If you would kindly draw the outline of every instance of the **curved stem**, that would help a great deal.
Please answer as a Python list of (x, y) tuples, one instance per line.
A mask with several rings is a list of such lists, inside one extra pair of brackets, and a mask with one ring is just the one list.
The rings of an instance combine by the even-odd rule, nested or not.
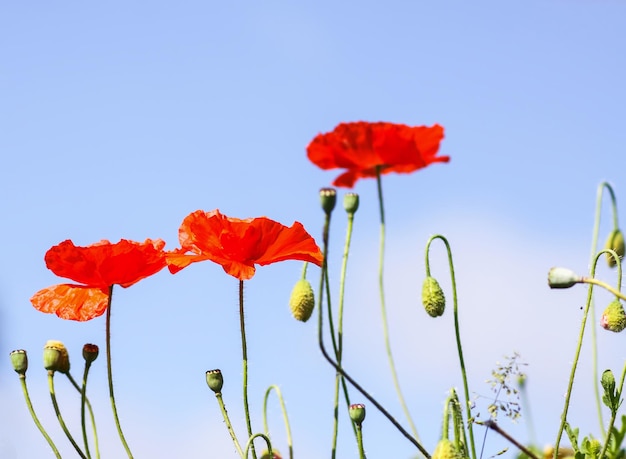
[(108, 295), (108, 303), (106, 313), (106, 329), (105, 333), (106, 349), (106, 358), (109, 394), (115, 423), (120, 439), (127, 454), (130, 459), (134, 458), (124, 436), (119, 419), (115, 399), (112, 372), (111, 345), (110, 341), (111, 335), (110, 331), (111, 325), (111, 312), (112, 300), (113, 286), (110, 285)]
[(55, 455), (57, 459), (61, 459), (61, 456), (57, 448), (52, 440), (37, 417), (32, 404), (27, 387), (25, 374), (20, 374), (19, 377), (22, 389), (28, 409), (35, 424), (40, 432), (46, 440)]
[(81, 425), (85, 447), (85, 451), (88, 457), (91, 457), (86, 433), (85, 412), (85, 405), (88, 408), (92, 425), (94, 437), (94, 441), (96, 452), (96, 458), (100, 457), (95, 419), (92, 408), (88, 398), (86, 396), (86, 389), (87, 377), (91, 362), (87, 361), (85, 365), (82, 388), (78, 385), (69, 372), (66, 375), (70, 382), (81, 395)]
[(377, 166), (376, 171), (377, 185), (380, 215), (380, 236), (379, 259), (379, 286), (381, 309), (383, 331), (386, 351), (395, 390), (404, 413), (408, 421), (415, 438), (419, 439), (418, 433), (401, 390), (393, 357), (391, 348), (384, 290), (384, 263), (385, 241), (385, 221), (384, 204), (382, 190), (382, 183), (380, 171), (380, 166)]
[[(567, 420), (567, 415), (571, 397), (574, 380), (583, 340), (585, 328), (591, 305), (593, 290), (593, 286), (595, 279), (585, 278), (584, 277), (583, 281), (593, 285), (589, 286), (585, 309), (584, 310), (579, 337), (573, 362), (569, 380), (560, 424), (554, 448), (554, 459), (558, 458), (559, 445)], [(598, 259), (604, 251), (597, 254), (591, 266), (590, 271), (591, 278), (595, 275), (595, 271)]]
[(347, 381), (379, 410), (402, 435), (406, 438), (428, 459), (430, 459), (430, 455), (420, 442), (404, 429), (392, 415), (366, 391), (335, 362), (328, 353), (325, 347), (323, 339), (323, 296), (325, 281), (327, 274), (327, 264), (328, 242), (329, 223), (330, 219), (326, 215), (323, 232), (323, 255), (322, 274), (320, 277), (318, 313), (318, 340), (320, 349), (324, 357), (332, 367), (344, 377)]
[(441, 235), (433, 235), (428, 241), (426, 248), (426, 265), (427, 275), (430, 276), (430, 270), (428, 257), (430, 245), (435, 239), (439, 239), (443, 241), (446, 247), (449, 265), (453, 295), (453, 309), (455, 333), (457, 349), (463, 382), (465, 401), (465, 406), (472, 457), (476, 459), (476, 454), (474, 437), (473, 432), (473, 423), (471, 419), (471, 403), (467, 378), (467, 374), (465, 366), (459, 328), (458, 307), (458, 299), (456, 286), (455, 273), (450, 246), (446, 238)]
[(268, 453), (269, 457), (273, 459), (274, 456), (272, 448), (271, 442), (268, 436), (262, 433), (256, 433), (258, 434), (251, 435), (246, 445), (245, 454), (244, 458), (247, 458), (250, 450), (252, 450), (254, 456), (254, 445), (253, 440), (259, 437), (264, 439), (266, 443), (268, 449)]
[(83, 459), (87, 459), (87, 458), (78, 445), (69, 431), (64, 421), (59, 408), (56, 397), (54, 386), (54, 371), (50, 370), (48, 372), (48, 384), (52, 402), (56, 416), (62, 429), (66, 435), (68, 439), (77, 452), (79, 456)]
[(221, 392), (216, 392), (215, 395), (219, 405), (225, 423), (228, 431), (232, 439), (236, 449), (238, 453), (242, 459), (244, 458), (244, 454), (239, 443), (233, 428), (225, 406), (222, 396)]
[(269, 436), (269, 430), (267, 420), (267, 404), (270, 392), (274, 390), (279, 400), (280, 405), (286, 429), (287, 440), (289, 452), (290, 459), (293, 459), (293, 446), (292, 439), (291, 430), (286, 408), (282, 394), (279, 387), (275, 385), (271, 385), (267, 390), (265, 394), (264, 400), (263, 417), (264, 428), (265, 434)]
[[(248, 364), (247, 349), (245, 329), (244, 310), (243, 280), (239, 280), (239, 305), (240, 327), (242, 346), (243, 377), (243, 394), (244, 410), (247, 429), (249, 438), (252, 436), (252, 431), (249, 408), (248, 395)], [(256, 459), (256, 452), (253, 444), (251, 445), (252, 458)], [(246, 458), (247, 456), (247, 449), (246, 451)]]

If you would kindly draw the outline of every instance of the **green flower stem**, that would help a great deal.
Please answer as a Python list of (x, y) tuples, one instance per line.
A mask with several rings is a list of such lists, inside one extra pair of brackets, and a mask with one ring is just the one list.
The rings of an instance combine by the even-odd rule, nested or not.
[[(245, 331), (244, 308), (243, 281), (239, 280), (239, 305), (240, 327), (242, 346), (243, 378), (243, 397), (245, 417), (248, 434), (249, 437), (252, 437), (252, 431), (249, 408), (248, 395), (248, 365), (247, 348)], [(257, 458), (254, 446), (252, 443), (251, 450), (253, 459)], [(246, 458), (247, 456), (247, 447), (246, 449)]]
[(100, 455), (98, 441), (95, 418), (89, 399), (86, 396), (86, 389), (87, 377), (91, 362), (86, 362), (83, 377), (83, 384), (81, 389), (68, 371), (66, 374), (70, 382), (81, 395), (81, 425), (86, 455), (91, 459), (86, 432), (85, 411), (85, 405), (88, 408), (92, 425), (94, 438), (94, 443), (96, 451), (96, 457), (99, 459)]
[(54, 386), (54, 371), (50, 370), (48, 372), (48, 384), (52, 402), (56, 416), (62, 429), (66, 435), (68, 439), (82, 459), (87, 459), (87, 458), (78, 445), (69, 431), (64, 421), (59, 408), (56, 397)]
[(430, 277), (429, 254), (430, 244), (436, 239), (442, 240), (446, 247), (448, 258), (453, 296), (453, 309), (455, 333), (460, 366), (462, 375), (465, 399), (465, 407), (468, 423), (468, 427), (472, 457), (476, 459), (476, 454), (474, 437), (473, 432), (473, 423), (470, 421), (471, 417), (471, 403), (467, 378), (467, 373), (465, 367), (459, 328), (458, 307), (458, 299), (456, 286), (455, 273), (450, 246), (446, 238), (441, 235), (433, 235), (428, 241), (426, 248), (426, 275)]
[[(597, 254), (592, 264), (591, 265), (590, 278), (584, 278), (583, 281), (590, 284), (587, 297), (586, 304), (583, 315), (579, 337), (572, 366), (565, 399), (563, 411), (561, 417), (561, 421), (554, 447), (554, 459), (558, 459), (558, 454), (560, 442), (567, 420), (567, 415), (570, 402), (575, 375), (583, 341), (584, 333), (593, 295), (593, 284), (599, 285), (604, 284), (599, 281), (592, 279), (595, 274), (596, 266), (599, 258), (603, 253), (604, 251)], [(604, 287), (607, 288), (611, 291), (611, 287), (605, 284)], [(592, 280), (595, 282), (590, 282)]]
[(61, 456), (57, 448), (52, 440), (37, 417), (32, 404), (29, 394), (26, 382), (26, 378), (25, 374), (20, 374), (19, 377), (22, 389), (28, 409), (34, 422), (41, 433), (46, 440), (55, 455), (57, 459), (61, 459)]
[(531, 412), (531, 408), (526, 387), (526, 383), (524, 380), (524, 383), (519, 385), (519, 389), (522, 406), (522, 409), (525, 414), (526, 422), (528, 430), (528, 437), (530, 440), (531, 445), (536, 446), (537, 444), (536, 438), (535, 427), (533, 420), (533, 417)]
[[(612, 433), (613, 428), (617, 415), (618, 409), (612, 410), (609, 424), (607, 429), (607, 433), (603, 447), (601, 452), (598, 457), (602, 458), (606, 457), (606, 452), (608, 448)], [(623, 388), (626, 375), (626, 365), (625, 363), (620, 381), (619, 387), (617, 391), (618, 399), (619, 397), (621, 400)]]
[(524, 453), (531, 459), (539, 459), (536, 454), (522, 444), (515, 440), (515, 439), (502, 429), (501, 429), (495, 421), (490, 419), (482, 422), (476, 421), (476, 422), (485, 426), (498, 433), (503, 437), (510, 442)]
[(106, 311), (106, 329), (105, 333), (106, 351), (106, 359), (109, 394), (115, 424), (121, 441), (129, 459), (134, 458), (124, 436), (119, 419), (115, 399), (112, 373), (111, 344), (111, 312), (112, 300), (113, 286), (110, 285), (108, 295), (108, 303)]
[[(597, 333), (595, 323), (595, 304), (592, 297), (590, 309), (591, 313), (589, 318), (592, 337), (592, 368), (594, 389), (597, 413), (602, 436), (605, 437), (606, 433), (604, 429), (604, 424), (602, 410), (602, 406), (599, 383), (600, 379), (599, 375), (598, 362)], [(617, 210), (616, 200), (614, 192), (610, 184), (606, 182), (602, 182), (597, 188), (596, 207), (592, 239), (590, 259), (590, 264), (596, 255), (599, 238), (599, 230), (601, 218), (601, 208), (603, 192), (605, 188), (609, 193), (611, 200), (613, 219), (613, 225), (614, 229), (618, 229)]]
[(242, 459), (245, 457), (240, 445), (233, 428), (225, 406), (221, 392), (217, 392), (215, 395), (221, 410), (224, 421), (226, 425), (228, 431), (232, 439), (236, 449), (239, 455)]
[(286, 430), (287, 440), (289, 452), (289, 458), (293, 459), (293, 447), (291, 430), (286, 408), (282, 394), (279, 387), (275, 385), (271, 385), (266, 391), (264, 398), (263, 417), (263, 421), (265, 434), (269, 436), (269, 430), (267, 420), (267, 404), (269, 396), (272, 390), (276, 392), (280, 405)]
[(383, 331), (386, 351), (395, 390), (404, 413), (408, 421), (415, 438), (419, 440), (419, 436), (401, 390), (393, 357), (391, 348), (388, 325), (384, 289), (384, 263), (385, 241), (385, 217), (383, 195), (382, 190), (381, 167), (377, 165), (376, 170), (377, 185), (380, 214), (380, 236), (379, 259), (379, 286)]
[[(354, 213), (348, 213), (348, 220), (345, 240), (340, 279), (337, 333), (337, 342), (336, 359), (339, 366), (342, 366), (343, 338), (343, 316), (345, 292), (345, 285), (347, 269), (347, 265), (353, 227), (354, 217)], [(345, 385), (345, 381), (339, 372), (336, 372), (335, 382), (334, 409), (333, 451), (336, 451), (336, 447), (338, 435), (339, 390), (339, 386), (342, 381), (344, 387), (344, 394), (347, 408), (350, 404), (349, 396)], [(358, 442), (359, 429), (357, 425), (355, 432)]]
[(333, 360), (326, 350), (323, 339), (323, 296), (325, 281), (327, 274), (328, 233), (329, 227), (329, 217), (327, 216), (324, 224), (323, 235), (323, 255), (322, 274), (320, 277), (320, 282), (318, 300), (318, 341), (320, 349), (324, 357), (334, 369), (338, 372), (358, 391), (378, 409), (405, 438), (406, 438), (424, 455), (426, 459), (430, 459), (430, 455), (417, 439), (416, 439), (400, 425), (396, 419), (366, 391), (341, 367)]
[(274, 458), (271, 442), (268, 436), (262, 433), (256, 433), (258, 434), (251, 435), (246, 445), (245, 454), (244, 458), (248, 458), (248, 453), (252, 450), (254, 456), (254, 445), (253, 440), (259, 437), (264, 439), (268, 450), (268, 454), (270, 458)]
[(357, 443), (359, 452), (359, 458), (361, 459), (365, 459), (365, 457), (363, 441), (362, 424), (356, 424), (357, 439)]

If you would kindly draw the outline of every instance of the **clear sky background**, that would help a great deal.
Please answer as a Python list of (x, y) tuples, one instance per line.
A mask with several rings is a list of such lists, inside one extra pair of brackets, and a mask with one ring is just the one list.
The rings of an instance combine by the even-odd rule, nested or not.
[[(461, 387), (450, 309), (438, 320), (429, 319), (420, 305), (424, 245), (431, 234), (445, 233), (453, 248), (460, 299), (461, 330), (471, 387), (482, 419), (490, 392), (485, 382), (496, 362), (518, 350), (527, 364), (528, 384), (538, 444), (554, 443), (586, 293), (585, 288), (551, 292), (546, 285), (547, 270), (556, 264), (587, 271), (597, 184), (606, 179), (614, 185), (621, 208), (625, 196), (626, 144), (626, 2), (606, 0), (479, 1), (121, 2), (4, 2), (0, 9), (0, 245), (0, 347), (1, 457), (27, 459), (53, 456), (29, 417), (7, 354), (18, 347), (30, 351), (29, 385), (36, 410), (68, 458), (73, 456), (53, 418), (40, 356), (46, 339), (62, 339), (70, 350), (75, 376), (80, 375), (82, 344), (93, 341), (104, 349), (104, 317), (85, 323), (68, 322), (34, 311), (28, 299), (39, 289), (62, 281), (44, 267), (45, 250), (67, 238), (82, 246), (101, 240), (162, 238), (175, 249), (180, 222), (191, 211), (220, 209), (226, 215), (242, 218), (264, 215), (288, 225), (297, 219), (318, 239), (323, 219), (317, 192), (339, 173), (321, 171), (307, 161), (304, 149), (313, 137), (344, 121), (388, 121), (416, 125), (440, 123), (447, 133), (440, 150), (452, 159), (413, 174), (384, 176), (387, 223), (386, 283), (392, 343), (403, 388), (426, 447), (431, 451), (438, 440), (443, 402), (450, 387)], [(201, 263), (172, 276), (167, 270), (113, 295), (113, 365), (121, 420), (135, 457), (236, 457), (215, 401), (203, 378), (206, 370), (220, 367), (226, 378), (224, 396), (237, 432), (244, 436), (236, 280), (211, 263)], [(300, 274), (301, 263), (287, 262), (261, 268), (246, 287), (251, 405), (255, 430), (261, 430), (262, 395), (269, 384), (279, 384), (287, 401), (297, 457), (304, 459), (330, 457), (333, 372), (318, 352), (315, 324), (293, 321), (287, 305), (290, 290)], [(392, 387), (385, 358), (376, 284), (379, 226), (374, 180), (361, 180), (354, 189), (361, 195), (348, 274), (345, 367), (406, 425)], [(368, 458), (410, 458), (417, 452), (370, 406), (364, 428)], [(89, 391), (99, 420), (103, 458), (125, 456), (114, 431), (107, 395), (104, 358), (94, 363)], [(584, 433), (599, 433), (592, 397), (589, 348), (585, 347), (569, 420)], [(600, 331), (600, 367), (620, 372), (625, 360), (623, 335)], [(336, 292), (345, 223), (340, 209), (333, 221), (330, 270)], [(59, 397), (69, 424), (76, 426), (78, 400), (58, 377)], [(358, 457), (347, 418), (342, 411), (339, 458)], [(443, 245), (435, 244), (432, 254), (434, 271), (451, 298)], [(274, 403), (269, 416), (276, 448), (287, 452), (278, 404)], [(513, 425), (503, 418), (502, 425), (523, 441), (530, 440), (525, 420)], [(490, 433), (483, 458), (490, 457), (507, 445)], [(609, 207), (604, 203), (601, 239), (611, 230)], [(615, 274), (602, 265), (598, 275), (615, 284)], [(612, 298), (599, 292), (600, 310)], [(310, 269), (310, 279), (317, 285), (318, 269)], [(476, 427), (477, 444), (482, 445), (483, 429)]]

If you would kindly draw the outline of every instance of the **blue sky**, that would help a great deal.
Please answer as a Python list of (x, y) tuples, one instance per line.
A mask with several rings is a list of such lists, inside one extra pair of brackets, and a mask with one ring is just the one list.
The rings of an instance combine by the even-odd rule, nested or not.
[[(297, 219), (317, 238), (323, 221), (316, 193), (339, 173), (320, 171), (306, 160), (305, 147), (314, 136), (346, 120), (388, 121), (415, 125), (441, 123), (447, 132), (440, 151), (452, 160), (413, 174), (384, 177), (388, 229), (386, 274), (392, 342), (404, 388), (427, 449), (434, 449), (447, 389), (460, 386), (450, 312), (436, 322), (427, 318), (419, 303), (424, 246), (430, 234), (445, 233), (453, 247), (459, 285), (462, 332), (472, 392), (489, 396), (485, 382), (497, 360), (518, 350), (526, 362), (539, 444), (554, 442), (586, 290), (549, 291), (544, 280), (551, 265), (566, 265), (583, 272), (587, 269), (597, 183), (607, 179), (623, 197), (626, 135), (625, 3), (614, 1), (538, 1), (518, 2), (371, 2), (207, 2), (7, 3), (0, 7), (1, 174), (0, 237), (5, 264), (0, 265), (0, 347), (5, 354), (20, 347), (31, 352), (29, 383), (37, 410), (69, 457), (47, 399), (44, 370), (37, 370), (38, 355), (47, 338), (66, 342), (78, 372), (82, 343), (104, 344), (104, 319), (72, 324), (33, 310), (28, 299), (39, 289), (61, 281), (44, 267), (44, 251), (66, 238), (84, 246), (99, 240), (163, 238), (171, 249), (177, 246), (177, 227), (190, 211), (219, 209), (227, 215), (242, 218), (265, 215), (288, 225)], [(171, 277), (166, 271), (114, 294), (113, 350), (120, 415), (136, 457), (236, 457), (216, 405), (204, 382), (204, 371), (220, 367), (228, 379), (224, 395), (239, 432), (244, 428), (240, 399), (241, 367), (237, 320), (237, 282), (215, 265), (199, 264)], [(264, 387), (279, 383), (287, 400), (298, 458), (329, 457), (333, 373), (317, 350), (315, 325), (296, 323), (289, 315), (286, 299), (302, 268), (296, 261), (260, 268), (246, 291), (251, 369), (250, 396), (258, 430)], [(378, 233), (375, 181), (363, 179), (354, 188), (361, 196), (347, 286), (346, 367), (401, 419), (386, 366), (376, 289)], [(0, 436), (0, 455), (17, 459), (47, 456), (48, 450), (29, 418), (7, 357), (0, 366), (1, 399), (6, 409)], [(368, 458), (410, 458), (415, 451), (370, 408), (365, 426)], [(99, 416), (105, 457), (122, 457), (110, 419), (103, 359), (94, 366), (90, 391)], [(590, 391), (589, 352), (584, 354), (570, 418), (585, 433), (598, 431)], [(623, 336), (600, 333), (601, 366), (620, 371), (623, 363)], [(330, 272), (337, 286), (344, 227), (340, 211), (333, 225)], [(358, 457), (344, 415), (339, 458)], [(435, 272), (449, 292), (442, 247), (434, 248)], [(272, 426), (278, 448), (286, 451), (278, 407), (273, 409)], [(528, 435), (524, 423), (502, 423), (524, 441)], [(484, 457), (494, 454), (505, 445), (489, 435)], [(57, 382), (71, 421), (72, 394)], [(610, 231), (609, 207), (605, 203), (602, 238)], [(615, 274), (602, 267), (599, 275), (613, 282)], [(611, 297), (598, 294), (599, 305)]]

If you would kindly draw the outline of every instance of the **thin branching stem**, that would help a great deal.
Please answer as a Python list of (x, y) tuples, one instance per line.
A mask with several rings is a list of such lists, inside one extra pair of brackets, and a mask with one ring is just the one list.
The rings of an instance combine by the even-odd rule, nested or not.
[(79, 456), (83, 459), (87, 459), (87, 458), (74, 439), (66, 425), (62, 416), (57, 400), (54, 385), (54, 370), (48, 370), (48, 382), (49, 390), (54, 410), (57, 417), (59, 423), (63, 431), (70, 442), (75, 449)]
[(264, 430), (266, 435), (269, 436), (269, 431), (267, 419), (267, 405), (269, 396), (272, 390), (276, 392), (280, 405), (286, 430), (287, 439), (289, 454), (289, 458), (293, 459), (293, 446), (291, 430), (286, 408), (285, 402), (279, 387), (274, 384), (267, 389), (264, 397), (263, 416)]

